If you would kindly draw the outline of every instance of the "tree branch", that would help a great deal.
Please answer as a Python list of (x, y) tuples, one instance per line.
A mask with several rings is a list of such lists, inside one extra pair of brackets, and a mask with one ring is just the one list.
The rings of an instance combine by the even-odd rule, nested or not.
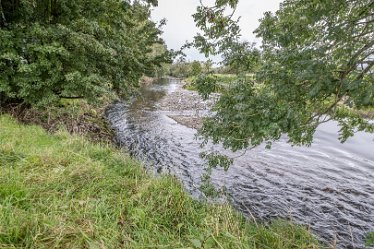
[(341, 78), (345, 77), (347, 75), (353, 70), (356, 65), (357, 67), (356, 59), (366, 50), (372, 48), (372, 47), (374, 44), (374, 40), (372, 40), (372, 41), (364, 46), (360, 49), (354, 54), (352, 56), (350, 60), (347, 65), (348, 68), (345, 71), (341, 76)]
[(65, 99), (82, 99), (85, 97), (83, 96), (59, 96), (60, 98)]
[(370, 61), (372, 62), (368, 63), (367, 67), (357, 76), (355, 80), (359, 80), (363, 78), (365, 74), (369, 72), (374, 65), (374, 61)]

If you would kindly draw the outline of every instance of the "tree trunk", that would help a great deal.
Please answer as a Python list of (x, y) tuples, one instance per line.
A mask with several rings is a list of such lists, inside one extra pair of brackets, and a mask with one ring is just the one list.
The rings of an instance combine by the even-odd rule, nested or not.
[(7, 25), (6, 22), (6, 20), (2, 5), (2, 1), (0, 0), (0, 27), (3, 27)]

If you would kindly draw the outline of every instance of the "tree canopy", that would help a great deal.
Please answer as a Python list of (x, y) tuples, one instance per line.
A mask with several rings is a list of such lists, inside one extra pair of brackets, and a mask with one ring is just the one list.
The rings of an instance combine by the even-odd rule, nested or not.
[(124, 95), (131, 91), (132, 87), (137, 85), (140, 77), (155, 66), (169, 60), (167, 51), (157, 56), (149, 56), (154, 45), (163, 43), (159, 36), (161, 32), (159, 26), (150, 20), (150, 4), (157, 4), (157, 1), (103, 0), (77, 0), (73, 1), (51, 0), (30, 1), (26, 0), (0, 0), (0, 101), (16, 101), (41, 106), (53, 103), (63, 97), (68, 98), (82, 97), (93, 101), (104, 94), (115, 95)]
[[(238, 1), (234, 0), (217, 0), (214, 6), (200, 6), (194, 16), (196, 24), (203, 31), (195, 37), (194, 45), (206, 54), (226, 54), (225, 64), (248, 60), (247, 66), (255, 72), (255, 81), (239, 76), (221, 96), (214, 108), (214, 115), (206, 119), (200, 133), (205, 139), (212, 138), (215, 143), (221, 143), (227, 148), (237, 150), (265, 143), (270, 147), (272, 142), (279, 139), (282, 134), (287, 134), (290, 143), (297, 145), (309, 145), (319, 124), (335, 119), (341, 128), (339, 134), (342, 142), (358, 131), (374, 132), (374, 125), (351, 110), (374, 106), (374, 78), (373, 74), (374, 58), (374, 2), (370, 0), (330, 0), (285, 0), (275, 14), (269, 12), (265, 13), (255, 34), (262, 39), (260, 52), (242, 42), (238, 22), (227, 10), (235, 11)], [(204, 96), (214, 90), (211, 81), (204, 89), (204, 77), (200, 77), (201, 91)]]

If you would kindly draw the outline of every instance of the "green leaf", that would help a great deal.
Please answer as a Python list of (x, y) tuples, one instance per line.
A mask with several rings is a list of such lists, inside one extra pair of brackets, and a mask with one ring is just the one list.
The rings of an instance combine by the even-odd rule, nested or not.
[(201, 248), (202, 246), (202, 244), (200, 240), (196, 239), (190, 239), (191, 242), (195, 249), (196, 248)]

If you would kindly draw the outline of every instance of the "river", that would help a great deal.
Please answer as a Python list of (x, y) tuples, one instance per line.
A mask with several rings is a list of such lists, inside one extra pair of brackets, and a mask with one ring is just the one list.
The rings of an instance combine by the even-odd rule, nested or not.
[[(266, 221), (276, 218), (286, 218), (309, 227), (321, 241), (330, 245), (336, 243), (338, 248), (363, 248), (365, 233), (374, 230), (374, 134), (359, 133), (342, 145), (337, 139), (337, 125), (333, 122), (328, 122), (317, 129), (312, 147), (291, 147), (284, 138), (273, 144), (271, 151), (262, 146), (249, 150), (243, 155), (235, 159), (234, 163), (226, 173), (221, 169), (214, 170), (211, 182), (219, 189), (224, 189), (232, 205), (250, 219)], [(204, 168), (204, 162), (199, 156), (200, 152), (208, 150), (223, 150), (218, 146), (208, 144), (207, 148), (200, 148), (200, 143), (195, 138), (196, 130), (179, 124), (169, 117), (172, 112), (159, 108), (159, 103), (167, 95), (179, 90), (181, 82), (176, 79), (164, 79), (151, 86), (141, 88), (139, 97), (125, 103), (114, 103), (107, 111), (107, 118), (115, 131), (118, 143), (125, 148), (135, 157), (143, 161), (146, 168), (155, 174), (166, 173), (174, 175), (180, 179), (185, 189), (197, 199), (202, 195), (199, 190), (200, 178)]]

